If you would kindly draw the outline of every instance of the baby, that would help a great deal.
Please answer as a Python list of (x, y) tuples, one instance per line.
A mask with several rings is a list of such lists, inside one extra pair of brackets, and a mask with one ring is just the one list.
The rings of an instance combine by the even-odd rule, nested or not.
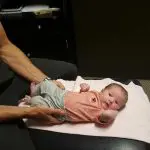
[(32, 82), (30, 87), (31, 91), (30, 96), (26, 95), (21, 101), (23, 101), (27, 104), (31, 106), (41, 106), (55, 108), (65, 110), (66, 114), (65, 117), (56, 117), (63, 122), (81, 123), (88, 122), (93, 122), (100, 125), (110, 125), (115, 119), (119, 111), (120, 110), (124, 107), (128, 99), (128, 93), (121, 85), (114, 83), (110, 84), (104, 88), (101, 92), (95, 91), (90, 90), (90, 86), (88, 84), (84, 83), (80, 84), (80, 92), (74, 92), (60, 89), (55, 83), (50, 80), (45, 80), (37, 85), (33, 83)]

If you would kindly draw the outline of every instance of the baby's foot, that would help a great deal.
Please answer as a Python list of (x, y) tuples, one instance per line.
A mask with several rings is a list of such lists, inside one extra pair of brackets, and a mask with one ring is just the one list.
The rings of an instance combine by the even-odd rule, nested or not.
[(23, 103), (25, 104), (30, 104), (31, 102), (31, 97), (27, 95), (25, 95), (25, 97), (20, 100), (19, 99), (19, 103), (25, 102)]

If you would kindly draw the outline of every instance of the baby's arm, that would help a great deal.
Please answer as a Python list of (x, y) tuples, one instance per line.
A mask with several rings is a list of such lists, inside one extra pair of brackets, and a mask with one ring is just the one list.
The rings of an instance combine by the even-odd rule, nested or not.
[(104, 124), (108, 125), (112, 123), (115, 119), (118, 113), (118, 111), (116, 110), (106, 110), (102, 111), (102, 112), (98, 118), (98, 122), (99, 124), (103, 124), (106, 125)]
[(81, 83), (80, 86), (80, 92), (85, 92), (89, 91), (90, 87), (87, 83)]

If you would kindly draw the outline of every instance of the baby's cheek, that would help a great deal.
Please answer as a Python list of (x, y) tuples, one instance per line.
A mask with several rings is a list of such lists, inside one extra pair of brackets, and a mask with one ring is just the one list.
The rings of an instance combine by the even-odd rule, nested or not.
[(104, 109), (108, 109), (108, 105), (106, 103), (102, 103), (103, 110)]

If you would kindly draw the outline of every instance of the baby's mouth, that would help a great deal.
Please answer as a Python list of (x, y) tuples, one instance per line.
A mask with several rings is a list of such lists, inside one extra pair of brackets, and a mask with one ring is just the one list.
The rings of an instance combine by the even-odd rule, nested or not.
[(107, 101), (106, 103), (107, 107), (109, 107), (109, 103)]
[(106, 102), (103, 103), (106, 110), (107, 109), (109, 108), (109, 104)]
[(109, 101), (105, 101), (105, 102), (109, 107), (110, 103)]

